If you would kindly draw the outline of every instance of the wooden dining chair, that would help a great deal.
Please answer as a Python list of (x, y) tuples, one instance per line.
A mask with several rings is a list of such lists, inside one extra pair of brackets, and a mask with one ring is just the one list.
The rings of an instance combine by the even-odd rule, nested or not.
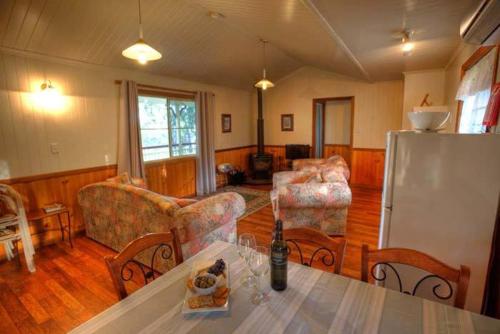
[[(336, 274), (340, 274), (343, 261), (346, 244), (346, 240), (343, 238), (333, 238), (321, 231), (311, 228), (292, 228), (283, 230), (283, 238), (287, 243), (289, 255), (293, 254), (294, 250), (298, 252), (300, 263), (306, 266), (311, 267), (315, 259), (320, 259), (322, 264), (327, 267), (333, 267), (333, 272)], [(306, 251), (312, 255), (306, 258), (305, 251)]]
[[(151, 233), (140, 237), (132, 241), (117, 255), (105, 257), (105, 262), (112, 279), (115, 289), (120, 300), (126, 298), (128, 294), (124, 283), (134, 279), (134, 273), (141, 275), (145, 285), (162, 274), (155, 268), (159, 261), (168, 261), (175, 260), (175, 265), (182, 263), (183, 259), (180, 243), (176, 229), (172, 229), (170, 232), (162, 233)], [(148, 265), (138, 261), (137, 256), (143, 252), (148, 255), (152, 253), (151, 258)]]
[[(370, 275), (375, 281), (384, 282), (387, 278), (389, 268), (396, 278), (400, 292), (411, 295), (415, 295), (424, 282), (430, 279), (434, 279), (440, 282), (433, 282), (432, 292), (435, 297), (441, 300), (449, 300), (455, 292), (455, 297), (454, 306), (463, 309), (465, 302), (469, 282), (470, 268), (462, 264), (459, 269), (454, 268), (442, 262), (427, 254), (415, 250), (402, 248), (391, 248), (376, 250), (369, 250), (368, 245), (362, 245), (362, 281), (368, 282)], [(392, 264), (401, 264), (411, 266), (429, 273), (421, 278), (415, 285), (411, 291), (403, 288), (403, 284), (400, 273)], [(438, 288), (444, 283), (448, 293), (444, 294), (438, 292)], [(456, 283), (456, 289), (453, 289), (451, 283)]]

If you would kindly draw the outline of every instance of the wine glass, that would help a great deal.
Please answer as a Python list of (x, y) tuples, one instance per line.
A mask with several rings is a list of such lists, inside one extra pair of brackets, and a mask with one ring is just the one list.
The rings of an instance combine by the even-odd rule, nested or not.
[(251, 253), (248, 262), (249, 267), (251, 271), (254, 275), (256, 279), (256, 291), (252, 297), (252, 302), (257, 305), (267, 302), (268, 296), (262, 292), (261, 287), (261, 282), (262, 278), (267, 274), (270, 268), (269, 257), (267, 248), (262, 246), (256, 246), (255, 249)]
[[(244, 233), (239, 236), (238, 243), (238, 252), (240, 256), (245, 262), (248, 267), (248, 260), (251, 253), (256, 247), (256, 240), (254, 235), (248, 233)], [(247, 287), (251, 287), (255, 285), (255, 279), (251, 274), (247, 274), (242, 277), (242, 282), (243, 286)]]

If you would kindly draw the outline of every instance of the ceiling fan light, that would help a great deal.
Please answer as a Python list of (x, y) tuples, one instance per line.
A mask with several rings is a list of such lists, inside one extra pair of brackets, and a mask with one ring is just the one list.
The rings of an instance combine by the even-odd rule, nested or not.
[(127, 58), (137, 60), (141, 64), (145, 64), (149, 61), (159, 60), (162, 56), (161, 53), (156, 50), (147, 44), (145, 42), (143, 39), (139, 39), (136, 43), (122, 51), (122, 55)]
[(410, 42), (406, 42), (402, 44), (402, 51), (405, 53), (410, 53), (414, 48), (414, 44)]

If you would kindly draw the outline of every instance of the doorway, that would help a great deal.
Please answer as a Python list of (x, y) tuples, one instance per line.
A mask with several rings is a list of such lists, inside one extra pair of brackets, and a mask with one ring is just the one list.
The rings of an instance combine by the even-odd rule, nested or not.
[(341, 97), (321, 98), (313, 99), (313, 146), (313, 157), (318, 158), (327, 158), (336, 154), (341, 155), (350, 166), (353, 140), (354, 106), (354, 96), (347, 97)]

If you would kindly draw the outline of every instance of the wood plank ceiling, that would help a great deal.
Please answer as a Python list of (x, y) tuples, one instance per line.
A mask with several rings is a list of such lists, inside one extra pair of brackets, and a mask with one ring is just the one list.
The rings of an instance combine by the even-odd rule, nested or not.
[[(262, 72), (262, 52), (258, 41), (261, 37), (270, 41), (267, 64), (269, 77), (276, 81), (306, 64), (364, 80), (400, 79), (402, 71), (429, 68), (444, 67), (459, 42), (458, 25), (461, 18), (478, 1), (474, 0), (431, 0), (419, 1), (377, 0), (340, 1), (322, 0), (142, 0), (145, 40), (162, 53), (164, 58), (143, 67), (121, 56), (121, 52), (138, 38), (137, 0), (0, 0), (0, 47), (7, 50), (19, 50), (95, 64), (126, 68), (138, 68), (159, 74), (203, 82), (250, 89)], [(391, 36), (393, 32), (406, 26), (415, 30), (418, 41), (415, 53), (410, 57), (403, 57), (396, 41)], [(210, 11), (222, 13), (226, 18), (214, 19), (208, 15)]]

